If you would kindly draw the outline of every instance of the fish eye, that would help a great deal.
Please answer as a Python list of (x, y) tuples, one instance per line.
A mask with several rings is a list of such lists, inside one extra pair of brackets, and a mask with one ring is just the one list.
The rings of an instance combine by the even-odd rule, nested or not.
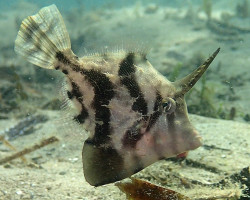
[(163, 109), (163, 110), (166, 114), (170, 114), (175, 111), (176, 105), (176, 103), (174, 99), (170, 98), (167, 99), (167, 100), (162, 103)]

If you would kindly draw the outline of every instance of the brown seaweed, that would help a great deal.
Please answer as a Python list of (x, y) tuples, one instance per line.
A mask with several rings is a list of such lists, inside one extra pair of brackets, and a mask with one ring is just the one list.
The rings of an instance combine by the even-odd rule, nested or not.
[[(8, 139), (7, 141), (3, 135), (0, 135), (0, 141), (6, 146), (10, 149), (14, 151), (18, 151), (17, 150), (11, 143), (9, 143)], [(24, 156), (20, 156), (20, 159), (24, 162), (26, 163), (27, 161), (25, 157)]]
[(132, 178), (131, 177), (131, 182), (120, 182), (116, 183), (116, 185), (120, 190), (126, 194), (128, 200), (191, 200), (191, 199), (179, 193), (169, 189), (159, 186), (155, 185), (151, 183), (140, 179)]
[(11, 155), (4, 158), (0, 160), (0, 165), (5, 164), (5, 163), (17, 158), (19, 158), (26, 154), (30, 153), (47, 145), (55, 142), (59, 141), (59, 139), (53, 136), (51, 137), (43, 140), (38, 144), (34, 144), (33, 146), (26, 148), (25, 148), (22, 150)]

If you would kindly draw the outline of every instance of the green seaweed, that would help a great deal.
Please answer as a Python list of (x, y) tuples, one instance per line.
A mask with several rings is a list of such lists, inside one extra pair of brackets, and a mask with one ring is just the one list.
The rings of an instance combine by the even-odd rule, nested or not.
[[(230, 84), (229, 90), (222, 94), (215, 93), (215, 87), (214, 83), (208, 80), (209, 74), (210, 76), (211, 71), (206, 72), (201, 78), (199, 87), (194, 87), (187, 95), (187, 101), (188, 109), (189, 113), (200, 115), (202, 116), (216, 118), (230, 120), (234, 120), (235, 118), (240, 116), (244, 119), (245, 113), (241, 116), (240, 112), (236, 107), (232, 106), (231, 108), (227, 108), (222, 101), (226, 100), (229, 101), (233, 101), (238, 100), (239, 97), (235, 94), (234, 88)], [(182, 66), (176, 65), (170, 75), (171, 82), (176, 76), (177, 78), (182, 68), (184, 69), (190, 66), (198, 66), (204, 62), (204, 56), (200, 53), (196, 53)], [(242, 77), (237, 76), (230, 79), (234, 84), (233, 85), (242, 86)], [(220, 67), (221, 63), (218, 64), (217, 73)], [(219, 100), (219, 104), (215, 99)], [(247, 121), (249, 119), (246, 117)], [(217, 99), (216, 97), (217, 94)]]
[(8, 65), (4, 65), (0, 67), (1, 78), (2, 82), (0, 89), (0, 112), (4, 113), (8, 113), (11, 111), (19, 109), (21, 101), (29, 99), (28, 98), (28, 96), (25, 91), (24, 88), (22, 80), (20, 76), (16, 71), (16, 68), (14, 64), (10, 64)]
[(234, 120), (236, 116), (237, 110), (235, 107), (231, 107), (231, 109), (229, 110), (225, 109), (223, 102), (219, 104), (214, 102), (215, 93), (213, 87), (207, 85), (207, 77), (208, 76), (204, 75), (201, 80), (201, 86), (200, 90), (195, 89), (191, 90), (187, 97), (191, 99), (188, 102), (188, 109), (190, 113), (196, 114), (208, 117), (217, 118), (228, 120)]
[[(15, 66), (13, 65), (11, 65), (11, 67), (13, 71), (14, 72), (13, 77), (15, 83), (15, 87), (19, 98), (22, 100), (26, 100), (28, 99), (28, 95), (25, 93), (22, 82), (21, 83), (21, 79), (20, 76), (16, 73)], [(20, 99), (16, 100), (19, 101), (19, 100)]]
[(173, 69), (169, 76), (169, 80), (171, 81), (175, 81), (178, 77), (180, 74), (181, 69), (183, 68), (183, 63), (180, 62), (176, 64)]
[(236, 7), (236, 14), (238, 17), (245, 18), (249, 17), (249, 5), (248, 0), (244, 0), (242, 3), (238, 3)]
[[(201, 88), (200, 90), (194, 89), (190, 91), (189, 95), (188, 95), (191, 101), (188, 105), (188, 109), (190, 113), (197, 114), (208, 117), (219, 118), (218, 111), (220, 110), (214, 106), (213, 98), (215, 95), (213, 88), (207, 86), (207, 77), (205, 73), (201, 79)], [(191, 93), (194, 98), (191, 98)]]
[(243, 118), (246, 122), (249, 122), (250, 120), (250, 114), (246, 114)]
[(189, 1), (187, 1), (188, 5), (188, 8), (186, 12), (185, 19), (187, 19), (191, 21), (192, 23), (196, 17), (194, 9), (192, 3)]

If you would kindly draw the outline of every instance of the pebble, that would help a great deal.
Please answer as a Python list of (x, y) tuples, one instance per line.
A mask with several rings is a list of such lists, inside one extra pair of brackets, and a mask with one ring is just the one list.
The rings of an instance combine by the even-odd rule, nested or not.
[(22, 191), (18, 189), (16, 192), (17, 195), (22, 195), (24, 193)]
[(65, 175), (67, 173), (65, 171), (61, 171), (60, 173), (59, 171), (59, 175)]
[(69, 161), (73, 162), (73, 163), (78, 161), (79, 160), (76, 156), (75, 158), (69, 158)]
[(10, 164), (6, 164), (2, 167), (7, 168), (11, 168), (11, 165)]

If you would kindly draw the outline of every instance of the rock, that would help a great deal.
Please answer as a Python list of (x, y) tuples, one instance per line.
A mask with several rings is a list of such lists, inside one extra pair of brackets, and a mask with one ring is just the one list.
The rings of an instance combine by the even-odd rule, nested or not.
[(145, 9), (145, 13), (148, 14), (153, 14), (157, 12), (158, 8), (159, 7), (155, 4), (149, 4)]

